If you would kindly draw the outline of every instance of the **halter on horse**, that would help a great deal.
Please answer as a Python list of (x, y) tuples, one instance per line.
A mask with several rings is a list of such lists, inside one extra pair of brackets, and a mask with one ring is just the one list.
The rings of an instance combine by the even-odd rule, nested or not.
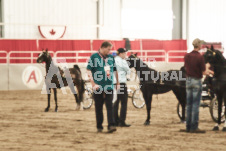
[[(82, 77), (80, 69), (77, 65), (74, 65), (74, 68), (65, 69), (65, 72), (62, 70), (53, 63), (50, 54), (49, 54), (47, 49), (45, 50), (43, 50), (42, 53), (40, 53), (37, 59), (37, 63), (40, 63), (45, 62), (46, 64), (46, 76), (45, 80), (47, 92), (49, 92), (48, 95), (48, 105), (46, 109), (45, 108), (45, 112), (48, 112), (50, 107), (50, 100), (51, 88), (53, 89), (54, 93), (55, 105), (56, 103), (55, 112), (59, 111), (58, 110), (57, 99), (57, 92), (56, 88), (60, 88), (62, 87), (69, 86), (72, 93), (74, 94), (77, 105), (76, 110), (80, 109), (80, 105), (83, 99), (83, 95), (85, 91), (84, 86), (84, 82), (82, 79)], [(79, 97), (78, 99), (77, 93), (74, 88), (74, 86), (76, 86), (78, 91)], [(55, 84), (55, 87), (52, 87), (53, 84)], [(70, 71), (68, 72), (66, 72), (66, 71)]]
[[(210, 63), (214, 71), (214, 79), (212, 83), (213, 88), (216, 94), (218, 102), (218, 123), (214, 126), (213, 130), (215, 131), (219, 130), (219, 126), (221, 123), (222, 106), (222, 102), (224, 101), (224, 105), (226, 109), (226, 93), (225, 88), (226, 90), (226, 61), (224, 57), (220, 51), (219, 50), (215, 50), (214, 51), (213, 46), (211, 46), (211, 49), (207, 49), (207, 51), (204, 55), (205, 61), (206, 63)], [(225, 131), (226, 131), (226, 121), (225, 124), (222, 130)], [(226, 115), (226, 110), (225, 111), (224, 115)]]
[[(175, 80), (176, 79), (170, 80), (163, 80), (161, 81), (160, 73), (155, 70), (150, 68), (140, 59), (135, 55), (133, 54), (131, 55), (130, 55), (127, 61), (129, 65), (130, 68), (134, 67), (135, 68), (137, 73), (140, 80), (141, 89), (143, 96), (145, 100), (147, 112), (147, 118), (144, 124), (145, 125), (149, 125), (150, 123), (150, 113), (151, 109), (152, 95), (155, 94), (160, 94), (165, 93), (171, 90), (172, 90), (179, 102), (182, 106), (182, 122), (186, 121), (185, 120), (185, 116), (186, 96), (185, 81)], [(168, 77), (165, 74), (164, 78), (170, 78), (169, 75), (175, 74), (178, 77), (183, 76), (181, 77), (185, 78), (185, 74), (182, 71), (178, 70), (171, 70), (167, 71), (168, 75)], [(152, 80), (157, 77), (159, 75), (158, 81)]]

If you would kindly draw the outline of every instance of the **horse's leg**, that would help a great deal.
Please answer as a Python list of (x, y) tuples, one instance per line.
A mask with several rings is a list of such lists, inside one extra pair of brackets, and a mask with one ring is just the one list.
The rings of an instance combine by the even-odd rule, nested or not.
[(55, 112), (58, 112), (57, 97), (57, 89), (55, 88), (53, 88), (54, 92), (55, 106)]
[(147, 94), (145, 95), (149, 95), (145, 97), (146, 108), (147, 112), (147, 118), (144, 124), (145, 125), (150, 125), (150, 116), (151, 108), (152, 98), (152, 94)]
[(77, 97), (78, 103), (79, 105), (80, 103), (80, 109), (83, 109), (83, 96), (85, 91), (84, 87), (84, 83), (82, 82), (83, 83), (79, 83), (79, 85), (76, 85), (76, 86), (78, 93), (79, 97)]
[[(223, 102), (223, 95), (222, 95), (222, 92), (220, 92), (220, 94), (218, 99), (218, 123), (220, 125), (221, 124), (221, 114), (222, 114), (222, 102)], [(221, 90), (220, 90), (221, 91)]]
[(69, 87), (71, 91), (74, 95), (77, 106), (76, 105), (76, 110), (79, 110), (80, 108), (80, 104), (77, 93), (75, 90), (73, 82), (72, 84), (69, 84)]
[[(78, 94), (76, 101), (76, 103), (80, 103), (79, 104), (82, 102), (81, 97), (82, 93), (81, 95), (81, 90), (79, 86), (80, 85), (76, 85), (77, 91), (79, 93), (75, 93)], [(79, 97), (78, 98), (78, 96), (79, 96)]]
[(74, 95), (76, 101), (77, 107), (76, 105), (76, 110), (79, 110), (80, 108), (80, 104), (77, 93), (75, 94)]
[(224, 98), (223, 96), (224, 102), (224, 108), (225, 114), (224, 112), (225, 120), (224, 126), (222, 130), (223, 131), (225, 132), (226, 130), (226, 93), (224, 93)]
[(48, 112), (50, 107), (50, 99), (51, 93), (51, 89), (49, 87), (49, 93), (47, 94), (48, 98), (48, 105), (46, 109), (45, 108), (45, 112)]
[[(83, 96), (85, 91), (85, 82), (81, 79), (79, 79), (79, 83), (77, 84), (75, 84), (77, 89), (79, 97), (79, 102), (81, 102), (81, 104), (83, 100)], [(75, 81), (73, 82), (75, 83)]]
[(220, 91), (222, 90), (217, 90), (219, 91), (215, 94), (217, 94), (218, 106), (218, 121), (216, 125), (214, 126), (213, 131), (218, 131), (219, 130), (219, 126), (221, 123), (221, 118), (222, 106), (222, 102), (223, 96), (221, 92)]
[(182, 107), (182, 112), (181, 123), (185, 123), (186, 122), (185, 115), (186, 101), (186, 90), (183, 88), (178, 88), (180, 89), (176, 88), (178, 89), (173, 89), (173, 92), (178, 100)]
[(180, 95), (182, 95), (180, 99), (180, 102), (182, 106), (182, 123), (185, 123), (186, 121), (185, 115), (186, 113), (186, 89), (182, 89), (182, 94)]

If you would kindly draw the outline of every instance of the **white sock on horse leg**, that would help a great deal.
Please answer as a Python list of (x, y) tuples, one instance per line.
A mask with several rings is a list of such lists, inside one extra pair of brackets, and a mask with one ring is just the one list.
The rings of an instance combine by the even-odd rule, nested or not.
[(220, 125), (217, 123), (214, 125), (218, 127)]
[(80, 110), (83, 110), (83, 102), (81, 102), (80, 105)]

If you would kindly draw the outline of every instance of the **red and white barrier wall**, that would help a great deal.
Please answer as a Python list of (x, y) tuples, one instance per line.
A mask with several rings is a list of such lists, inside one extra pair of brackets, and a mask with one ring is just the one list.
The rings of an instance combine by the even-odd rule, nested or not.
[[(32, 63), (27, 60), (19, 59), (20, 57), (36, 57), (38, 53), (35, 53), (35, 51), (40, 51), (47, 48), (54, 53), (60, 51), (59, 57), (65, 55), (68, 57), (80, 57), (90, 55), (90, 52), (94, 52), (98, 50), (101, 44), (105, 40), (16, 40), (2, 39), (0, 42), (0, 63), (7, 63), (6, 56), (11, 58), (10, 63)], [(182, 56), (187, 52), (187, 47), (186, 40), (159, 40), (141, 39), (139, 40), (130, 41), (132, 51), (137, 52), (139, 56), (145, 57), (153, 55), (154, 56), (163, 56), (162, 58), (156, 58), (156, 61), (175, 62), (180, 62), (184, 60), (180, 58), (169, 59), (171, 55), (174, 56)], [(125, 47), (125, 40), (109, 40), (113, 45), (112, 50), (116, 50), (121, 47)], [(158, 50), (162, 50), (165, 52), (158, 52)], [(30, 54), (31, 51), (34, 52), (34, 55)], [(62, 51), (64, 51), (67, 53), (63, 55)], [(175, 51), (172, 53), (167, 53), (171, 51)], [(66, 51), (70, 51), (73, 53), (66, 52)], [(83, 53), (87, 51), (87, 54)], [(164, 56), (168, 57), (168, 58), (164, 58)]]
[[(43, 88), (45, 72), (45, 65), (36, 63), (37, 58), (42, 49), (48, 48), (50, 55), (58, 61), (58, 59), (66, 59), (69, 67), (73, 67), (73, 64), (78, 64), (82, 70), (83, 78), (86, 78), (86, 63), (92, 53), (96, 52), (99, 48), (103, 40), (0, 40), (0, 68), (1, 72), (0, 77), (0, 90), (25, 90), (36, 89), (40, 90)], [(132, 53), (138, 53), (138, 57), (149, 63), (147, 64), (158, 71), (166, 71), (172, 69), (180, 69), (181, 66), (183, 66), (183, 58), (187, 51), (186, 40), (175, 40), (169, 41), (153, 40), (137, 40), (131, 41), (131, 49), (128, 53), (129, 56)], [(114, 51), (121, 47), (125, 47), (125, 40), (111, 40), (113, 47), (113, 51)]]

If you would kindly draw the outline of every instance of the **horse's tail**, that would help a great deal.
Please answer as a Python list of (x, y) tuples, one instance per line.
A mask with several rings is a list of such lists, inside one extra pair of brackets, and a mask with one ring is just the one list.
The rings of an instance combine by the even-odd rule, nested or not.
[(85, 86), (84, 88), (85, 83), (84, 80), (81, 80), (81, 87), (79, 95), (79, 99), (81, 103), (83, 101), (83, 97), (85, 90)]
[(79, 87), (78, 91), (79, 93), (79, 102), (82, 102), (83, 100), (83, 95), (85, 91), (85, 83), (83, 79), (82, 78), (82, 73), (78, 65), (77, 66), (75, 63), (74, 68), (79, 71), (80, 75), (79, 78), (80, 76)]
[(78, 65), (75, 64), (74, 67), (76, 69), (81, 73), (81, 71)]

